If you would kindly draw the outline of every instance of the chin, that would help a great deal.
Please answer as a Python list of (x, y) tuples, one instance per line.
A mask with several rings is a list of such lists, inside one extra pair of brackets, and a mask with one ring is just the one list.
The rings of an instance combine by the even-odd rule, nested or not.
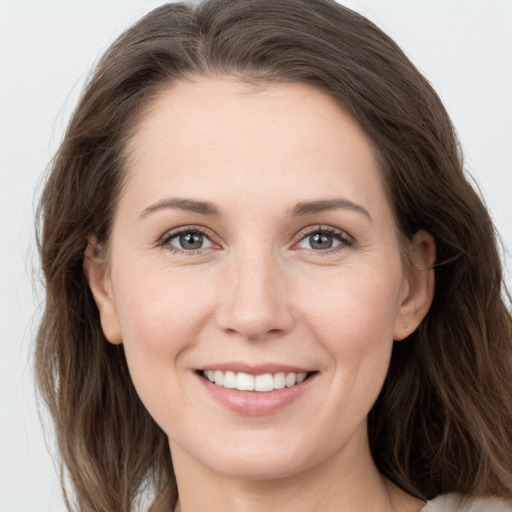
[(309, 453), (304, 439), (280, 432), (253, 432), (243, 432), (232, 434), (223, 439), (219, 439), (214, 436), (206, 436), (204, 443), (197, 443), (188, 450), (182, 443), (178, 452), (171, 447), (171, 451), (174, 459), (175, 452), (179, 457), (191, 457), (195, 459), (195, 463), (212, 472), (226, 476), (246, 480), (274, 480), (288, 477), (306, 470), (315, 465), (318, 452)]
[(305, 471), (311, 463), (306, 460), (301, 456), (286, 454), (269, 453), (265, 450), (256, 450), (257, 453), (250, 453), (236, 454), (216, 463), (216, 467), (211, 468), (215, 471), (226, 476), (246, 480), (258, 480), (262, 481), (271, 480), (275, 480), (289, 477)]

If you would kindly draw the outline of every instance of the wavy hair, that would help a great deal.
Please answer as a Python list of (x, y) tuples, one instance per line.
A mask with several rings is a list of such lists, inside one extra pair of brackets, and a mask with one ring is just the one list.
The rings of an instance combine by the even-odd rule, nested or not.
[[(433, 235), (437, 246), (436, 289), (432, 307), (420, 327), (406, 340), (394, 346), (388, 377), (369, 417), (369, 438), (374, 459), (381, 473), (416, 497), (429, 498), (445, 492), (512, 497), (512, 324), (493, 224), (484, 204), (467, 179), (453, 126), (436, 93), (397, 45), (370, 21), (330, 0), (208, 0), (198, 5), (175, 3), (155, 9), (121, 35), (99, 62), (77, 106), (52, 165), (39, 206), (38, 238), (46, 289), (46, 304), (36, 343), (36, 376), (39, 389), (54, 419), (64, 481), (71, 480), (75, 505), (80, 511), (131, 512), (142, 490), (151, 489), (154, 497), (150, 511), (163, 512), (176, 500), (177, 492), (167, 438), (142, 405), (131, 382), (122, 346), (108, 344), (101, 330), (98, 312), (84, 274), (84, 253), (89, 235), (106, 246), (123, 181), (126, 147), (147, 104), (175, 82), (199, 76), (228, 75), (254, 83), (283, 82), (307, 84), (331, 95), (356, 119), (373, 144), (401, 236), (410, 238), (421, 228)], [(75, 506), (67, 496), (68, 508)]]

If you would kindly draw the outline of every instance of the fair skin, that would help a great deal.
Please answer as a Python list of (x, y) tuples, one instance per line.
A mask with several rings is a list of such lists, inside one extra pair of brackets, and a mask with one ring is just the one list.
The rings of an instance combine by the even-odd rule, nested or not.
[[(424, 503), (399, 490), (378, 472), (369, 453), (366, 419), (386, 377), (393, 341), (405, 339), (424, 317), (432, 300), (434, 244), (429, 234), (420, 231), (407, 247), (416, 270), (404, 272), (395, 225), (370, 143), (355, 122), (327, 95), (300, 84), (268, 84), (255, 88), (228, 76), (177, 83), (158, 97), (144, 115), (129, 146), (128, 176), (120, 196), (107, 256), (88, 259), (86, 269), (108, 341), (123, 344), (133, 382), (148, 411), (168, 436), (179, 492), (178, 512), (206, 510), (248, 512), (282, 511), (417, 511)], [(270, 381), (277, 390), (235, 390), (227, 381), (240, 375), (244, 383)]]

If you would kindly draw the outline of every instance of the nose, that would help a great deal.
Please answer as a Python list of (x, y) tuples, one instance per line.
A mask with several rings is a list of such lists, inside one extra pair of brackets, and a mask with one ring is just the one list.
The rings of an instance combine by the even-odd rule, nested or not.
[(248, 255), (246, 251), (233, 258), (229, 265), (228, 279), (220, 292), (221, 298), (217, 313), (217, 324), (223, 331), (250, 341), (255, 341), (282, 336), (291, 330), (294, 322), (294, 318), (287, 281), (286, 274), (275, 259), (268, 254), (257, 253)]

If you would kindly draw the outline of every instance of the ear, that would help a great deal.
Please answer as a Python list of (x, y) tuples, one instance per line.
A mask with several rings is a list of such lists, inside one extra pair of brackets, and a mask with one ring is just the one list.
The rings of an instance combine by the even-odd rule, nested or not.
[(84, 254), (84, 271), (90, 288), (99, 311), (102, 330), (107, 340), (114, 344), (120, 344), (122, 340), (121, 334), (109, 271), (107, 262), (101, 250), (94, 239), (90, 239)]
[(420, 230), (413, 236), (409, 249), (410, 267), (407, 272), (404, 290), (394, 328), (394, 339), (398, 341), (402, 340), (412, 333), (422, 321), (431, 306), (434, 294), (435, 280), (433, 266), (435, 262), (436, 254), (435, 242), (432, 236), (424, 230)]

